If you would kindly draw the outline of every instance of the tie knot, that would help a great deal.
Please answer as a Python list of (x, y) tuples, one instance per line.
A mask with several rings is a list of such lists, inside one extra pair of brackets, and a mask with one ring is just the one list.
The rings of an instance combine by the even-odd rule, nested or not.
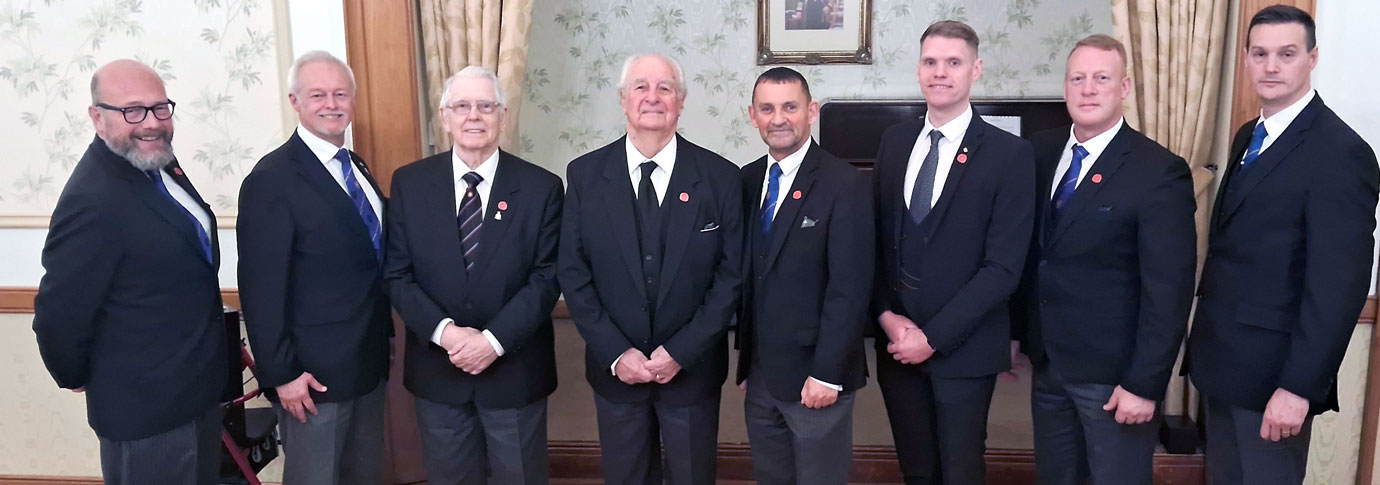
[(158, 170), (154, 169), (143, 171), (150, 179), (156, 181), (161, 182), (161, 177)]
[(656, 162), (651, 160), (647, 160), (640, 164), (639, 167), (644, 177), (650, 177), (651, 174), (657, 166)]
[(932, 129), (929, 134), (930, 142), (932, 147), (936, 146), (939, 141), (944, 138), (943, 133), (936, 129)]
[(1265, 138), (1268, 134), (1268, 133), (1264, 124), (1263, 121), (1257, 123), (1253, 132), (1253, 137), (1260, 139)]
[(351, 160), (348, 150), (345, 148), (340, 148), (336, 153), (333, 158), (339, 161), (343, 164), (349, 164)]
[(1087, 157), (1089, 153), (1083, 146), (1076, 144), (1072, 146), (1072, 149), (1074, 158), (1081, 160)]
[(476, 172), (471, 171), (463, 175), (462, 178), (471, 188), (473, 188), (483, 181), (483, 177)]
[(772, 178), (778, 178), (783, 172), (779, 164), (780, 163), (772, 163), (770, 167), (769, 173)]

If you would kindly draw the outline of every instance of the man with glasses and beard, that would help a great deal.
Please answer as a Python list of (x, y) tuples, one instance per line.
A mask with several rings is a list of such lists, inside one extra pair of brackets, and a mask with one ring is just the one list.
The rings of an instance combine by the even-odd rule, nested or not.
[(97, 135), (75, 167), (54, 210), (41, 258), (45, 271), (35, 301), (34, 329), (42, 358), (58, 386), (86, 396), (89, 423), (98, 436), (104, 482), (112, 484), (166, 483), (211, 484), (218, 482), (220, 418), (219, 404), (227, 373), (227, 357), (217, 270), (219, 262), (214, 215), (177, 164), (171, 148), (174, 105), (155, 71), (133, 60), (117, 60), (98, 68), (91, 81), (92, 105), (87, 109)]

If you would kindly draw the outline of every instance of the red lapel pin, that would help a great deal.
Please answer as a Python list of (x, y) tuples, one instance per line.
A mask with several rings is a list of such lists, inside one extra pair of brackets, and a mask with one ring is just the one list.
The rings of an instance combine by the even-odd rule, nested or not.
[(1092, 182), (1096, 184), (1101, 182), (1102, 180), (1102, 175), (1100, 174), (1094, 174), (1091, 179)]
[(792, 197), (793, 199), (798, 200), (802, 198), (802, 192), (799, 190), (797, 190), (793, 192)]
[(504, 201), (499, 201), (497, 206), (498, 210), (507, 210), (508, 206), (508, 204)]
[(173, 172), (174, 170), (174, 173), (180, 176), (184, 175), (183, 171), (179, 168), (181, 167), (174, 167)]
[(967, 158), (966, 154), (959, 154), (956, 159), (957, 162), (961, 164), (966, 163), (967, 159)]
[(685, 192), (681, 192), (683, 193), (680, 193), (679, 198), (681, 202), (688, 202), (689, 200), (689, 194)]

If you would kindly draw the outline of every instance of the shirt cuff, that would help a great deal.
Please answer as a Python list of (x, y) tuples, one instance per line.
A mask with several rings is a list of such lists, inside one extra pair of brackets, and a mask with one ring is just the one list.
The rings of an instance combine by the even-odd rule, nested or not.
[(504, 348), (492, 334), (489, 330), (486, 329), (481, 332), (486, 338), (492, 346), (496, 352), (497, 356), (503, 356), (505, 352)]
[(842, 392), (843, 388), (842, 386), (830, 383), (817, 379), (813, 377), (808, 378), (815, 382), (838, 392)]
[(617, 378), (616, 367), (621, 358), (623, 356), (620, 354), (613, 362), (610, 366), (610, 371), (613, 376)]
[(443, 346), (441, 340), (442, 335), (445, 328), (448, 324), (454, 323), (453, 319), (445, 318), (438, 323), (431, 335), (430, 341), (439, 346)]

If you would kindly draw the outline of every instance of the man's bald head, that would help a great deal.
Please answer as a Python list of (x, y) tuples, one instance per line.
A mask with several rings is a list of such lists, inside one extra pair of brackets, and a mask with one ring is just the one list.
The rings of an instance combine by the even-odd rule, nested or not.
[[(156, 72), (147, 66), (134, 60), (120, 59), (103, 65), (93, 74), (91, 82), (92, 105), (87, 109), (97, 134), (113, 152), (123, 157), (140, 170), (159, 169), (174, 160), (171, 144), (173, 133), (173, 118), (159, 119), (147, 109), (170, 104), (163, 82)], [(142, 119), (135, 116), (128, 119), (140, 119), (136, 124), (127, 121), (124, 111), (144, 115)]]

